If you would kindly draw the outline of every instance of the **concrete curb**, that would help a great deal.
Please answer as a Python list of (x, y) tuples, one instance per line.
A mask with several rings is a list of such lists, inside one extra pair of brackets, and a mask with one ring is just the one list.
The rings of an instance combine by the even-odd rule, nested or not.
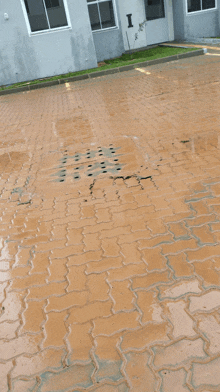
[(187, 38), (184, 42), (187, 43), (191, 42), (194, 43), (211, 44), (220, 44), (220, 39), (216, 38), (200, 38), (192, 37), (190, 38), (191, 37)]
[(178, 60), (184, 58), (193, 57), (201, 55), (205, 53), (204, 49), (199, 49), (199, 50), (166, 57), (158, 59), (141, 62), (110, 69), (95, 72), (71, 77), (66, 79), (61, 79), (43, 82), (11, 89), (1, 90), (0, 92), (0, 96), (16, 93), (23, 92), (31, 91), (37, 89), (54, 86), (66, 83), (89, 79), (127, 71), (132, 70), (138, 67), (145, 67), (164, 63)]

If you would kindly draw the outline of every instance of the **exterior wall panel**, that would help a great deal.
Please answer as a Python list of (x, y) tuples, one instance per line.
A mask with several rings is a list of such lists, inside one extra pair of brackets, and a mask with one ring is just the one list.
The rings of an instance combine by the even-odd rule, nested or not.
[(193, 13), (187, 13), (187, 0), (173, 0), (174, 24), (174, 38), (178, 40), (192, 40), (198, 38), (219, 36), (220, 32), (220, 0), (217, 0), (217, 9), (212, 10), (200, 11)]
[[(1, 0), (0, 7), (0, 16), (1, 20), (0, 25), (0, 85), (10, 84), (14, 83), (57, 75), (89, 68), (95, 68), (97, 65), (97, 61), (94, 43), (88, 14), (87, 3), (82, 1), (80, 8), (77, 0), (68, 1), (68, 6), (72, 28), (63, 29), (55, 31), (45, 32), (29, 36), (25, 19), (20, 0)], [(4, 21), (4, 13), (8, 14), (9, 19)]]
[(112, 29), (110, 30), (106, 30), (102, 32), (101, 31), (99, 32), (93, 33), (94, 42), (96, 50), (97, 60), (101, 61), (117, 57), (121, 55), (125, 51), (124, 48), (123, 40), (121, 32), (119, 29)]
[(115, 17), (117, 28), (107, 29), (102, 31), (102, 30), (93, 33), (94, 44), (95, 46), (97, 58), (98, 61), (102, 61), (120, 56), (125, 50), (122, 33), (121, 28), (121, 21), (119, 13), (119, 4), (118, 4), (120, 0), (115, 0), (115, 10), (116, 14)]
[(173, 10), (174, 30), (174, 39), (179, 40), (185, 39), (184, 38), (184, 30), (185, 10), (185, 0), (174, 0), (173, 3)]
[[(140, 23), (143, 23), (146, 19), (144, 0), (118, 0), (120, 17), (121, 21), (123, 38), (125, 50), (129, 50), (129, 45), (131, 50), (147, 46), (146, 30), (146, 26), (144, 25), (143, 31), (138, 34), (138, 38), (139, 39), (135, 40), (135, 35), (138, 31)], [(131, 14), (132, 27), (128, 27), (128, 19), (126, 15), (128, 15)]]
[(219, 14), (218, 10), (210, 10), (206, 11), (201, 11), (196, 13), (188, 14), (186, 15), (185, 22), (185, 39), (188, 39), (196, 37), (214, 37), (218, 35), (219, 31)]

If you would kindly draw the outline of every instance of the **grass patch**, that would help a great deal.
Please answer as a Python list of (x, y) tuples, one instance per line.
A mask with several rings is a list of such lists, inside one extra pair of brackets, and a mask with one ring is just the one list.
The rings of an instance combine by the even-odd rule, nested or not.
[(198, 48), (188, 48), (166, 47), (162, 47), (158, 46), (153, 48), (142, 51), (135, 52), (131, 54), (124, 54), (120, 57), (104, 61), (106, 65), (103, 65), (97, 68), (90, 69), (54, 76), (48, 78), (40, 79), (32, 80), (34, 81), (16, 83), (10, 86), (1, 86), (0, 90), (11, 89), (31, 85), (43, 83), (49, 81), (57, 80), (62, 79), (67, 79), (71, 77), (86, 74), (104, 70), (123, 66), (144, 61), (152, 60), (156, 59), (170, 56), (182, 53), (198, 50)]
[(138, 62), (152, 60), (156, 59), (170, 56), (182, 53), (185, 53), (193, 50), (196, 48), (186, 48), (166, 47), (159, 46), (155, 48), (154, 48), (132, 53), (131, 55), (129, 54), (124, 54), (120, 57), (115, 59), (106, 60), (105, 63), (108, 64), (117, 64), (117, 66), (121, 66)]

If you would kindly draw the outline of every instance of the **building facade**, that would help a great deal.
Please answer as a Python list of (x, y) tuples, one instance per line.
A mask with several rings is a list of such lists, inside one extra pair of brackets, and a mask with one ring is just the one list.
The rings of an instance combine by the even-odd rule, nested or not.
[[(177, 40), (190, 40), (202, 37), (213, 37), (220, 36), (220, 0), (9, 0), (0, 0), (0, 85), (4, 85), (47, 77), (97, 67), (97, 62), (119, 56), (127, 50), (136, 49), (163, 42)], [(141, 31), (138, 26), (143, 23)]]

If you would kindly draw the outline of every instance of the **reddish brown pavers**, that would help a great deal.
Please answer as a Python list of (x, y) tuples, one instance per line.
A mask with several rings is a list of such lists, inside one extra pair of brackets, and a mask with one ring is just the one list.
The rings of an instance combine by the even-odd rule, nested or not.
[(217, 57), (203, 56), (150, 67), (148, 75), (137, 70), (86, 81), (32, 92), (1, 97), (0, 219), (0, 366), (1, 392), (129, 392), (202, 392), (219, 390), (220, 274), (220, 201), (219, 114), (219, 61)]

